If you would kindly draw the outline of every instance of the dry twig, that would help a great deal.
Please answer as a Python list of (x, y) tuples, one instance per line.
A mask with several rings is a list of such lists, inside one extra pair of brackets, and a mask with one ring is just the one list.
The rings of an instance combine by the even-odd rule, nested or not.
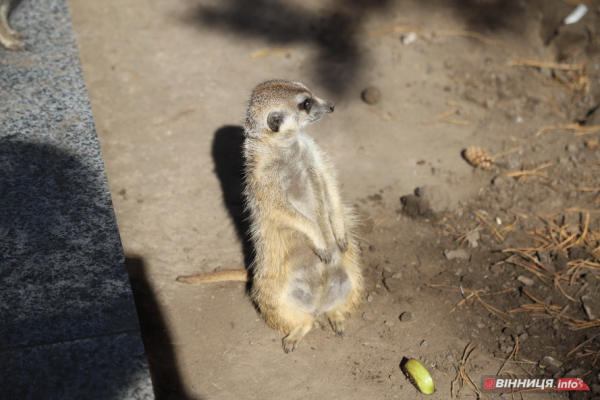
[(473, 38), (482, 42), (482, 43), (504, 47), (508, 46), (505, 41), (489, 39), (478, 33), (470, 31), (462, 30), (438, 30), (433, 33), (438, 36), (460, 36)]
[(572, 64), (551, 62), (547, 62), (518, 58), (508, 63), (508, 66), (520, 66), (538, 68), (547, 68), (561, 70), (573, 70), (582, 71), (586, 65), (582, 64)]
[(386, 112), (378, 110), (374, 108), (369, 108), (368, 110), (373, 113), (387, 120), (394, 121), (399, 121), (401, 120), (397, 117), (396, 117), (389, 112)]
[(576, 132), (576, 136), (580, 136), (593, 133), (600, 132), (600, 126), (596, 125), (590, 126), (582, 126), (578, 124), (569, 124), (565, 125), (556, 125), (546, 126), (541, 128), (536, 132), (535, 137), (539, 136), (544, 133), (554, 130), (566, 130)]
[(545, 163), (531, 170), (524, 170), (507, 173), (506, 176), (511, 177), (521, 177), (521, 178), (527, 175), (534, 175), (542, 177), (546, 179), (549, 179), (548, 175), (540, 172), (539, 171), (548, 167), (552, 165), (552, 163)]
[(288, 57), (292, 54), (294, 50), (290, 48), (284, 48), (275, 47), (271, 48), (266, 48), (256, 51), (251, 54), (250, 59), (252, 60), (264, 58), (271, 56), (284, 57)]

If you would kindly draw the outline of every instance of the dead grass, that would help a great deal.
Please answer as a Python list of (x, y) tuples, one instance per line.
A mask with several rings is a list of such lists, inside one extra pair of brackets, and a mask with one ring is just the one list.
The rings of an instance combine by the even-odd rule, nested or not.
[[(528, 232), (534, 244), (529, 247), (505, 249), (501, 252), (508, 254), (508, 258), (495, 265), (510, 264), (519, 267), (538, 278), (540, 282), (554, 290), (574, 305), (571, 309), (574, 313), (583, 308), (578, 296), (585, 284), (581, 277), (589, 273), (600, 275), (600, 224), (597, 219), (593, 219), (589, 211), (577, 209), (568, 209), (553, 215), (538, 216), (545, 226)], [(439, 290), (459, 291), (464, 298), (452, 309), (477, 302), (492, 314), (505, 321), (514, 313), (527, 312), (538, 318), (557, 318), (572, 329), (600, 328), (600, 320), (589, 321), (566, 312), (570, 310), (555, 304), (546, 304), (523, 288), (523, 293), (533, 302), (521, 306), (506, 313), (499, 310), (483, 300), (484, 296), (505, 293), (510, 290), (493, 293), (485, 293), (481, 290), (472, 290), (441, 285), (426, 285)], [(571, 248), (578, 247), (588, 258), (568, 261), (563, 269), (556, 270), (553, 263), (549, 266), (537, 255), (544, 253), (555, 257), (560, 254), (567, 259)], [(462, 232), (444, 223), (453, 235), (458, 236), (457, 240), (462, 244), (470, 234), (485, 227), (490, 228), (501, 242), (505, 237), (479, 213), (474, 213), (482, 222), (467, 232)], [(567, 221), (563, 217), (568, 213), (578, 213), (580, 224), (575, 224), (555, 221)], [(515, 222), (504, 228), (505, 232), (515, 229), (520, 218), (516, 215)]]
[(450, 312), (454, 312), (457, 308), (467, 305), (467, 306), (476, 302), (480, 304), (489, 312), (496, 316), (504, 322), (507, 322), (511, 317), (510, 315), (492, 306), (481, 298), (483, 297), (504, 294), (515, 290), (517, 289), (512, 288), (497, 292), (491, 293), (486, 293), (483, 289), (475, 290), (467, 289), (461, 286), (457, 287), (445, 285), (429, 284), (425, 286), (435, 289), (446, 291), (459, 292), (463, 298)]
[[(573, 295), (568, 293), (562, 285), (572, 286), (576, 285), (580, 277), (588, 273), (600, 274), (600, 221), (592, 217), (593, 214), (599, 214), (600, 210), (589, 210), (577, 208), (567, 208), (563, 212), (552, 215), (538, 215), (539, 218), (546, 226), (528, 232), (533, 242), (533, 246), (521, 248), (506, 248), (501, 252), (509, 254), (508, 258), (495, 265), (512, 264), (522, 268), (539, 278), (542, 283), (554, 288), (570, 301), (577, 302)], [(475, 211), (474, 215), (482, 222), (465, 231), (455, 228), (446, 222), (437, 223), (445, 228), (448, 232), (456, 237), (456, 241), (462, 246), (473, 233), (488, 228), (500, 242), (504, 241), (504, 234), (514, 230), (518, 225), (519, 219), (527, 216), (516, 214), (513, 222), (499, 230), (479, 212)], [(569, 254), (569, 250), (574, 247), (580, 248), (590, 258), (573, 260), (567, 262), (567, 268), (560, 271), (555, 271), (553, 266), (545, 265), (538, 257), (538, 252), (544, 252), (556, 256), (560, 253), (567, 258)], [(580, 224), (557, 223), (556, 220), (562, 220), (566, 213), (577, 213), (580, 217)], [(545, 164), (529, 171), (520, 171), (524, 175), (532, 175), (550, 164)], [(600, 187), (588, 188), (578, 188), (581, 191), (600, 191)], [(519, 176), (519, 173), (512, 173), (508, 176)]]
[(474, 214), (489, 228), (498, 239), (502, 242), (504, 241), (504, 238), (502, 234), (496, 229), (494, 225), (485, 219), (485, 217), (479, 213), (475, 211)]
[(508, 357), (504, 359), (499, 370), (496, 375), (501, 376), (502, 374), (515, 375), (515, 372), (506, 370), (508, 364), (513, 364), (519, 367), (525, 374), (531, 375), (530, 372), (523, 368), (523, 365), (537, 365), (537, 363), (533, 361), (518, 358), (519, 346), (519, 340), (518, 336), (514, 335), (513, 340), (515, 344), (511, 352)]
[(469, 343), (464, 350), (461, 359), (458, 363), (458, 366), (455, 366), (457, 374), (456, 378), (451, 382), (451, 397), (456, 398), (465, 386), (470, 388), (477, 396), (478, 399), (484, 398), (489, 398), (486, 394), (482, 392), (476, 382), (472, 379), (468, 373), (468, 364), (469, 360), (477, 346)]
[(600, 132), (600, 126), (598, 125), (586, 126), (582, 126), (578, 124), (566, 124), (564, 125), (553, 125), (545, 126), (541, 128), (536, 132), (535, 137), (539, 136), (544, 133), (551, 131), (558, 130), (565, 130), (574, 132), (576, 136), (581, 136), (594, 133)]
[(585, 72), (585, 63), (572, 64), (566, 63), (548, 62), (518, 58), (508, 63), (509, 67), (519, 66), (533, 68), (544, 68), (554, 70), (553, 79), (561, 85), (565, 86), (569, 90), (573, 92), (580, 92), (586, 94), (588, 93), (591, 85), (589, 76)]
[(511, 172), (506, 174), (506, 176), (511, 177), (519, 177), (519, 182), (524, 182), (526, 181), (525, 177), (533, 175), (543, 177), (541, 178), (549, 179), (548, 174), (543, 173), (539, 171), (548, 167), (552, 165), (552, 163), (545, 163), (541, 165), (534, 168), (530, 170), (525, 170), (525, 166), (522, 166), (520, 171)]

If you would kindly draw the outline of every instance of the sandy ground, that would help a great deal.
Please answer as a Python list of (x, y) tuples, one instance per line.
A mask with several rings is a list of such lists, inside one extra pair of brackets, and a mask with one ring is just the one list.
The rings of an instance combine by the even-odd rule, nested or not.
[[(524, 287), (556, 305), (568, 301), (537, 272), (497, 262), (507, 259), (506, 249), (532, 247), (529, 231), (543, 226), (539, 214), (562, 218), (567, 207), (593, 211), (574, 215), (583, 226), (586, 214), (589, 248), (581, 245), (595, 263), (599, 261), (591, 232), (598, 232), (597, 195), (599, 153), (589, 141), (598, 137), (562, 129), (538, 132), (541, 127), (579, 123), (585, 126), (600, 125), (598, 39), (600, 25), (596, 4), (580, 23), (566, 27), (559, 23), (575, 6), (562, 1), (289, 1), (111, 0), (97, 1), (69, 0), (89, 91), (158, 399), (340, 399), (415, 398), (419, 395), (398, 367), (404, 358), (418, 358), (431, 370), (437, 389), (431, 399), (448, 399), (467, 344), (478, 345), (463, 367), (479, 387), (483, 376), (496, 374), (521, 338), (520, 352), (512, 358), (532, 363), (505, 363), (516, 375), (561, 376), (570, 372), (599, 389), (597, 323), (576, 331), (563, 322), (524, 313), (498, 314), (474, 300), (458, 305), (468, 294), (481, 289), (495, 309), (505, 313), (531, 301), (523, 292)], [(263, 323), (239, 282), (190, 287), (174, 281), (180, 275), (246, 266), (248, 260), (240, 209), (240, 125), (251, 88), (261, 81), (273, 77), (303, 81), (318, 95), (336, 103), (336, 112), (309, 128), (309, 132), (337, 165), (345, 199), (359, 209), (364, 219), (362, 247), (368, 296), (342, 338), (337, 338), (324, 320), (291, 355), (283, 354), (280, 336)], [(598, 269), (588, 263), (567, 286), (575, 318), (590, 322), (578, 298), (598, 288)], [(460, 153), (473, 144), (499, 156), (490, 171), (472, 168)], [(518, 59), (585, 65), (585, 70), (567, 70), (555, 65), (538, 68), (508, 65)], [(549, 163), (534, 181), (517, 181), (505, 174)], [(590, 398), (591, 392), (526, 393), (525, 398)], [(372, 106), (361, 100), (361, 92), (372, 85), (380, 90), (381, 100)], [(564, 363), (554, 371), (539, 361), (548, 355)], [(425, 194), (399, 201), (419, 187), (428, 187)], [(461, 248), (468, 254), (454, 258), (447, 252)], [(474, 395), (466, 385), (457, 397)], [(466, 240), (462, 234), (475, 232), (479, 238)], [(567, 354), (584, 341), (579, 353)], [(487, 223), (503, 234), (501, 240)]]

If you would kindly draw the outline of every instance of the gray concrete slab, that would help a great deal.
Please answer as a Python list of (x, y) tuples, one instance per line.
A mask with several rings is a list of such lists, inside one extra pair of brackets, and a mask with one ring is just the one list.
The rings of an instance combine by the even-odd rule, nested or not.
[(0, 51), (0, 399), (129, 399), (154, 398), (132, 294), (99, 145), (66, 2), (62, 0), (25, 0), (20, 3), (11, 16), (12, 26), (23, 34), (30, 50), (19, 52)]
[(127, 333), (17, 349), (0, 352), (2, 371), (0, 375), (0, 399), (35, 399), (52, 400), (75, 399), (140, 399), (149, 400), (155, 398), (148, 377), (145, 356), (139, 341), (139, 334)]

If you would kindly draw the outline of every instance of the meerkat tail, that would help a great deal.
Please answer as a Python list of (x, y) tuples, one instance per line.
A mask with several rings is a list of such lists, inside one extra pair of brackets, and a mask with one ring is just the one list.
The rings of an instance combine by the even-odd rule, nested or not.
[(207, 283), (229, 281), (238, 281), (249, 282), (250, 278), (247, 270), (241, 269), (237, 269), (235, 270), (227, 270), (219, 271), (211, 273), (205, 273), (186, 276), (181, 276), (177, 278), (177, 281), (183, 283), (195, 284), (198, 283)]

